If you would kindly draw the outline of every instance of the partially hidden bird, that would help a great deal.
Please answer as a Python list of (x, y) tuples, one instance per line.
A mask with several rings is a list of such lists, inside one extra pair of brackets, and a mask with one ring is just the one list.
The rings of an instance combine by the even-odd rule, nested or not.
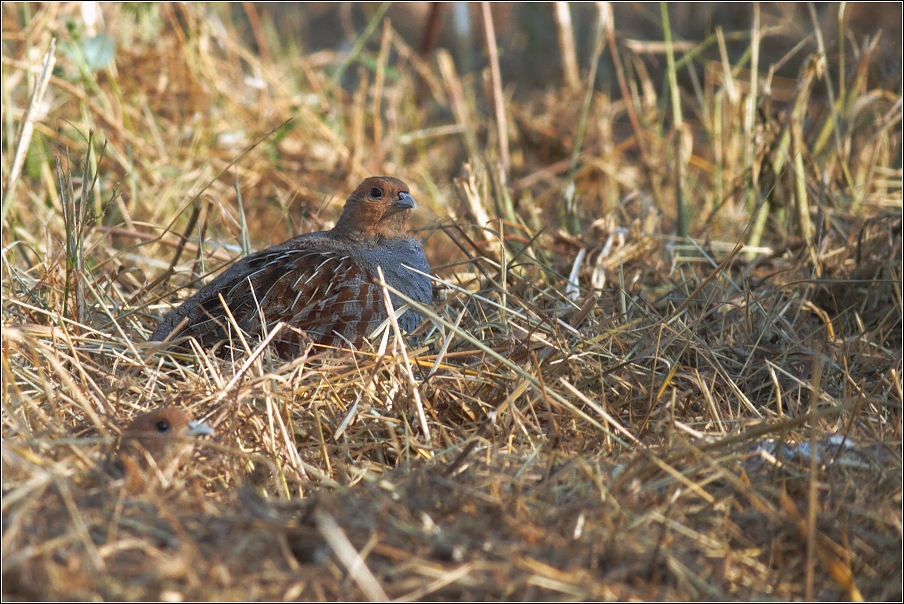
[(159, 472), (167, 481), (171, 481), (174, 474), (193, 450), (193, 439), (203, 435), (214, 435), (214, 430), (204, 423), (191, 420), (189, 415), (179, 408), (166, 407), (142, 414), (133, 419), (123, 432), (118, 453), (118, 459), (125, 473), (128, 484), (134, 490), (138, 490), (148, 482), (149, 478)]
[[(426, 305), (433, 300), (429, 264), (420, 243), (406, 232), (407, 223), (416, 203), (407, 184), (392, 176), (372, 176), (364, 180), (347, 199), (341, 216), (331, 230), (303, 234), (240, 259), (174, 310), (167, 314), (150, 337), (150, 341), (160, 341), (187, 336), (194, 337), (203, 348), (211, 348), (224, 341), (237, 341), (232, 322), (253, 338), (260, 339), (281, 321), (306, 335), (314, 343), (332, 347), (349, 346), (360, 347), (365, 340), (388, 316), (376, 269), (381, 268), (386, 283), (413, 300)], [(284, 329), (275, 342), (282, 357), (295, 355), (304, 340)], [(423, 316), (410, 308), (398, 318), (399, 328), (411, 333), (419, 324)], [(405, 304), (401, 298), (391, 293), (392, 305), (396, 311)]]

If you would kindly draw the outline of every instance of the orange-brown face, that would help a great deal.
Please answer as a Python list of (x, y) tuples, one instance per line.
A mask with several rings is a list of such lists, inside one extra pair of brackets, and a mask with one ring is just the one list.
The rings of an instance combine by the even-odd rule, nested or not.
[(174, 408), (166, 408), (153, 411), (140, 415), (133, 420), (123, 434), (123, 450), (136, 449), (135, 444), (148, 453), (159, 464), (171, 459), (185, 444), (184, 438), (213, 433), (212, 429), (205, 424), (192, 421), (184, 411)]
[(366, 178), (349, 197), (337, 226), (337, 231), (351, 235), (360, 233), (368, 237), (406, 237), (406, 225), (412, 210), (416, 208), (416, 203), (410, 194), (410, 190), (407, 184), (397, 178), (384, 176)]

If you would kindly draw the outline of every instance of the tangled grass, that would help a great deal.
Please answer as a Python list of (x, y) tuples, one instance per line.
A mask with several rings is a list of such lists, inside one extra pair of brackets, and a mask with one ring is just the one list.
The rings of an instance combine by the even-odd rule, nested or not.
[[(827, 52), (815, 11), (813, 34), (782, 61), (800, 63), (798, 79), (781, 81), (757, 56), (761, 43), (788, 43), (781, 26), (755, 10), (749, 52), (731, 64), (721, 30), (674, 58), (667, 18), (664, 84), (653, 80), (648, 47), (616, 36), (605, 4), (584, 88), (563, 85), (515, 99), (494, 72), (461, 75), (444, 49), (432, 60), (413, 50), (373, 6), (369, 26), (350, 51), (290, 52), (269, 35), (271, 22), (246, 5), (258, 48), (254, 53), (235, 31), (231, 10), (189, 5), (104, 6), (102, 24), (91, 23), (78, 4), (8, 4), (3, 5), (3, 594), (8, 599), (814, 599), (900, 600), (902, 578), (901, 445), (902, 413), (901, 92), (876, 75), (881, 38), (833, 52), (840, 69), (826, 69)], [(300, 232), (328, 227), (354, 183), (377, 172), (407, 179), (421, 204), (413, 222), (434, 268), (435, 304), (419, 309), (429, 319), (407, 340), (387, 324), (368, 351), (311, 349), (287, 363), (260, 345), (233, 359), (165, 351), (145, 341), (161, 316), (231, 259)], [(105, 471), (120, 429), (134, 415), (161, 405), (181, 406), (217, 428), (178, 479), (134, 494)], [(604, 54), (616, 69), (620, 99), (586, 87)], [(108, 39), (116, 59), (101, 63)]]

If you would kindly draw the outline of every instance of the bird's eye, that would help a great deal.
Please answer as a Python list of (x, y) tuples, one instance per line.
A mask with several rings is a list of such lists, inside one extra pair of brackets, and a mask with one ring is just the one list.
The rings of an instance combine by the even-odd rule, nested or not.
[(157, 432), (164, 433), (170, 431), (170, 423), (164, 419), (160, 421), (156, 422), (154, 426)]
[(375, 187), (370, 190), (370, 196), (374, 199), (382, 199), (383, 195), (383, 191), (379, 188)]

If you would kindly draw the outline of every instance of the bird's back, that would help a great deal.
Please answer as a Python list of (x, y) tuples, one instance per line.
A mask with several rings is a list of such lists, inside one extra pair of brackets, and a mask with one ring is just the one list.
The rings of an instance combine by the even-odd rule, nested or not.
[[(382, 290), (376, 283), (376, 267), (380, 266), (388, 283), (411, 298), (425, 304), (430, 302), (432, 293), (429, 278), (410, 271), (407, 266), (427, 274), (430, 269), (420, 244), (410, 237), (382, 241), (372, 246), (355, 245), (330, 236), (329, 231), (303, 235), (240, 259), (163, 319), (151, 337), (150, 341), (163, 341), (184, 322), (184, 327), (173, 335), (177, 337), (192, 336), (205, 348), (236, 335), (220, 299), (221, 295), (235, 322), (245, 333), (257, 338), (262, 337), (280, 321), (304, 332), (316, 343), (331, 346), (360, 346), (366, 336), (386, 319)], [(416, 312), (406, 312), (399, 320), (400, 327), (406, 331), (414, 330), (421, 318)], [(289, 330), (280, 340), (285, 344), (298, 343)], [(393, 294), (393, 305), (397, 310), (404, 302)]]
[[(404, 182), (393, 177), (380, 176), (366, 178), (350, 196), (335, 227), (329, 231), (306, 234), (250, 255), (238, 261), (163, 319), (150, 338), (153, 342), (184, 336), (194, 337), (202, 347), (208, 348), (224, 340), (236, 341), (235, 327), (254, 338), (263, 338), (281, 321), (290, 327), (275, 340), (283, 356), (293, 355), (305, 339), (328, 346), (359, 345), (388, 316), (383, 300), (382, 288), (376, 284), (380, 267), (388, 284), (413, 300), (427, 305), (431, 300), (430, 268), (420, 244), (406, 233), (407, 221), (416, 204)], [(421, 316), (410, 309), (399, 318), (399, 327), (406, 331), (414, 330)], [(393, 306), (397, 309), (405, 302), (393, 294)]]

